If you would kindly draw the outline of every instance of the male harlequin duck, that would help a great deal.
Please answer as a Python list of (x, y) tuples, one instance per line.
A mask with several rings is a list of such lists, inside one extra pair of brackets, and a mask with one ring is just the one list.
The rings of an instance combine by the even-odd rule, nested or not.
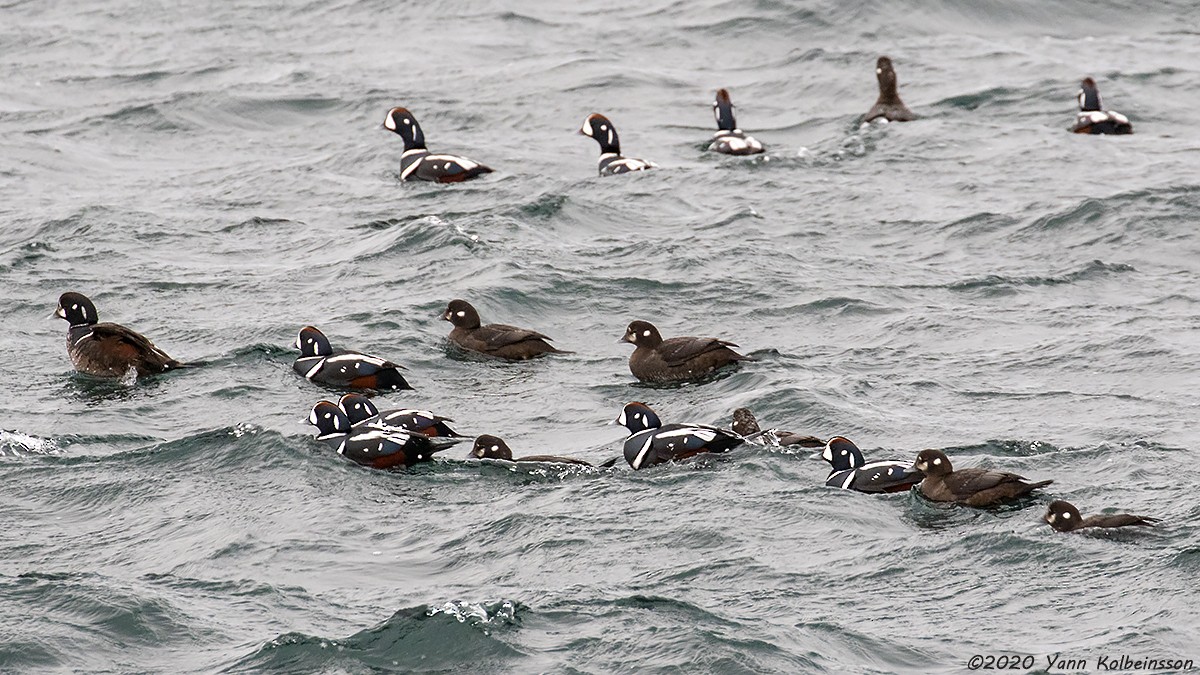
[(1075, 124), (1069, 130), (1074, 133), (1089, 134), (1107, 134), (1124, 135), (1133, 133), (1132, 125), (1127, 117), (1115, 111), (1107, 111), (1103, 110), (1101, 98), (1094, 80), (1088, 76), (1081, 83), (1081, 89), (1078, 94), (1079, 110)]
[(406, 108), (396, 107), (387, 112), (383, 126), (403, 138), (405, 149), (401, 157), (401, 181), (420, 180), (445, 183), (465, 181), (480, 175), (493, 172), (491, 168), (464, 157), (446, 154), (432, 154), (426, 148), (423, 133), (413, 115)]
[(641, 381), (655, 383), (670, 382), (700, 378), (720, 368), (739, 361), (754, 360), (731, 350), (737, 344), (713, 338), (699, 337), (676, 337), (664, 340), (654, 325), (644, 321), (634, 321), (628, 327), (622, 340), (636, 346), (629, 359), (629, 366), (632, 374)]
[(917, 116), (908, 109), (897, 94), (897, 78), (890, 59), (884, 55), (878, 58), (876, 71), (879, 88), (879, 97), (874, 105), (865, 116), (864, 122), (869, 122), (881, 118), (890, 122), (915, 120)]
[(716, 152), (733, 155), (747, 155), (760, 153), (764, 151), (763, 145), (757, 140), (738, 129), (734, 114), (734, 108), (727, 90), (723, 88), (717, 91), (714, 107), (714, 112), (718, 128), (708, 149)]
[(630, 172), (647, 170), (658, 167), (653, 162), (621, 156), (620, 151), (619, 139), (615, 128), (607, 118), (599, 114), (591, 114), (584, 121), (579, 133), (591, 137), (599, 144), (601, 153), (598, 164), (600, 176), (616, 175)]
[(398, 369), (402, 367), (381, 358), (349, 350), (334, 350), (326, 337), (315, 327), (307, 326), (300, 331), (293, 346), (301, 351), (301, 355), (294, 363), (294, 370), (313, 382), (338, 387), (378, 391), (412, 389)]
[(1052, 479), (1033, 483), (1026, 483), (1024, 478), (1013, 473), (977, 468), (971, 468), (955, 471), (946, 455), (939, 450), (926, 449), (918, 454), (913, 469), (926, 474), (920, 488), (923, 495), (932, 501), (951, 502), (977, 507), (991, 506), (1001, 502), (1026, 495), (1034, 490), (1052, 484)]
[(61, 295), (55, 315), (68, 321), (67, 350), (76, 371), (91, 376), (110, 378), (121, 378), (134, 370), (139, 377), (187, 367), (165, 353), (144, 336), (126, 327), (112, 323), (98, 323), (98, 313), (91, 300), (79, 293), (69, 292)]
[(771, 434), (780, 446), (796, 445), (801, 447), (816, 448), (822, 448), (826, 445), (824, 441), (814, 436), (798, 434), (792, 432), (770, 429), (764, 432), (760, 429), (757, 419), (749, 409), (742, 407), (734, 410), (731, 428), (734, 432), (744, 437), (749, 437), (758, 434)]
[(496, 436), (484, 434), (478, 437), (475, 442), (470, 456), (480, 459), (494, 459), (519, 462), (529, 462), (571, 464), (585, 466), (593, 466), (588, 462), (580, 459), (548, 455), (532, 455), (514, 459), (511, 450), (503, 440)]
[(453, 430), (447, 423), (454, 421), (427, 411), (412, 409), (394, 409), (380, 412), (366, 396), (356, 393), (342, 395), (337, 406), (345, 413), (353, 428), (400, 429), (430, 437), (442, 439), (457, 439), (466, 438)]
[(625, 406), (615, 422), (625, 426), (631, 433), (624, 443), (623, 452), (626, 460), (634, 470), (668, 462), (684, 460), (703, 453), (724, 453), (744, 443), (745, 439), (731, 431), (706, 425), (676, 423), (663, 426), (657, 414), (644, 403), (632, 402)]
[(1153, 526), (1161, 519), (1124, 513), (1120, 514), (1093, 516), (1084, 519), (1076, 507), (1066, 501), (1056, 500), (1051, 502), (1043, 519), (1054, 529), (1060, 532), (1068, 532), (1086, 528), (1111, 528), (1133, 526)]
[(407, 467), (420, 462), (430, 461), (433, 454), (443, 449), (433, 446), (429, 437), (400, 429), (352, 428), (349, 419), (337, 405), (328, 401), (319, 401), (313, 408), (307, 421), (318, 429), (317, 439), (336, 449), (339, 454), (361, 465), (382, 469)]
[(481, 325), (479, 314), (472, 305), (460, 298), (451, 301), (441, 318), (452, 323), (454, 327), (448, 337), (451, 342), (463, 349), (509, 360), (525, 360), (546, 354), (568, 354), (573, 353), (557, 349), (548, 343), (551, 338), (541, 333), (504, 324)]
[(827, 486), (869, 493), (887, 493), (904, 491), (921, 482), (925, 475), (909, 466), (908, 462), (890, 461), (879, 461), (867, 463), (858, 447), (846, 438), (838, 436), (830, 439), (825, 445), (821, 457), (833, 466), (826, 482)]

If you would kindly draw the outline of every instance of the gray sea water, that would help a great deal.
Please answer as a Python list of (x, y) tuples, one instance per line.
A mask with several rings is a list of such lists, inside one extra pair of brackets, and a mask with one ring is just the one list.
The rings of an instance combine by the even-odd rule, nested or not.
[[(957, 673), (976, 655), (1036, 657), (1035, 672), (1094, 672), (1099, 656), (1200, 659), (1198, 504), (1200, 281), (1200, 8), (1178, 0), (1135, 6), (1110, 0), (969, 3), (720, 1), (395, 3), (372, 0), (165, 3), (34, 0), (0, 5), (0, 392), (0, 672), (618, 672)], [(931, 504), (913, 493), (875, 497), (824, 488), (826, 464), (808, 455), (752, 447), (720, 459), (642, 471), (515, 470), (465, 461), (468, 446), (406, 473), (375, 472), (348, 464), (314, 441), (302, 418), (325, 392), (293, 374), (290, 342), (303, 324), (319, 325), (334, 341), (406, 364), (416, 391), (379, 398), (380, 407), (425, 407), (455, 419), (462, 433), (502, 435), (519, 455), (552, 452), (601, 461), (618, 453), (623, 433), (606, 423), (631, 399), (649, 402), (666, 420), (727, 424), (733, 407), (751, 406), (767, 426), (854, 439), (872, 459), (908, 459), (927, 446), (945, 450), (958, 466), (993, 466), (1056, 482), (1039, 497), (992, 512)], [(103, 318), (140, 329), (175, 357), (209, 365), (127, 386), (73, 375), (54, 303), (66, 289), (91, 295)], [(654, 388), (635, 383), (618, 339), (631, 319), (650, 319), (667, 335), (715, 335), (739, 343), (756, 361), (708, 384)], [(518, 365), (459, 358), (448, 347), (439, 312), (455, 296), (472, 300), (486, 319), (540, 329), (577, 354)], [(433, 149), (466, 154), (498, 172), (459, 186), (398, 183), (400, 140), (379, 127), (392, 105), (411, 108)], [(1087, 514), (1117, 509), (1165, 518), (1155, 532), (1061, 536), (1037, 521), (1050, 498), (1070, 499)], [(767, 156), (745, 161), (706, 153), (714, 89), (729, 87), (743, 127), (769, 146)], [(573, 133), (591, 111), (610, 116), (629, 155), (657, 161), (660, 171), (597, 179), (595, 143)], [(1107, 105), (1132, 117), (1137, 134), (1124, 138), (1069, 135), (1080, 77), (1095, 76)], [(916, 123), (859, 128), (875, 96), (874, 59), (891, 55)], [(1047, 667), (1056, 652), (1084, 666)]]

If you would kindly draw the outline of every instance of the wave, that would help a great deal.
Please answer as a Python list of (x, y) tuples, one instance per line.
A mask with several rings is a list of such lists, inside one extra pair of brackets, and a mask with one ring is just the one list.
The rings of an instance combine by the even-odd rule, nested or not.
[(515, 667), (526, 655), (498, 636), (519, 627), (528, 609), (514, 600), (499, 600), (487, 602), (450, 601), (441, 605), (413, 607), (399, 610), (385, 621), (347, 637), (335, 638), (316, 636), (295, 632), (280, 635), (225, 668), (221, 672), (326, 672), (345, 669), (353, 672), (363, 669), (385, 672), (454, 672), (486, 667), (489, 671)]

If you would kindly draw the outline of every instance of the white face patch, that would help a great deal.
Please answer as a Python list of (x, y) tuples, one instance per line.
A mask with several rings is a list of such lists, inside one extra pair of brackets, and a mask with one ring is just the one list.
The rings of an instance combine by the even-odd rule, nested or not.
[(389, 112), (385, 119), (384, 127), (389, 130), (396, 131), (396, 126), (395, 121), (393, 115)]
[(581, 133), (590, 137), (593, 137), (593, 135), (590, 124), (590, 119), (585, 121), (580, 130)]
[(876, 71), (877, 75), (883, 74), (881, 73), (883, 72), (882, 68), (877, 68)]
[(315, 426), (318, 424), (318, 419), (316, 410), (314, 409), (310, 414), (309, 419), (309, 423)]
[(411, 120), (406, 118), (405, 120), (404, 118), (404, 124), (407, 125), (411, 125)]
[(617, 419), (617, 423), (623, 425), (627, 425), (627, 418), (624, 409)]
[(1051, 513), (1047, 516), (1047, 522), (1051, 523), (1055, 522), (1057, 518), (1057, 514)]
[(643, 332), (643, 336), (645, 337), (649, 337), (651, 335), (651, 331), (647, 330)]
[(499, 451), (499, 447), (498, 445), (494, 445), (490, 447), (491, 452), (497, 452)]
[(461, 317), (465, 317), (465, 311), (458, 311), (455, 315), (461, 318)]
[(1063, 518), (1068, 520), (1072, 518), (1072, 514), (1068, 512), (1063, 514)]
[(942, 460), (940, 458), (936, 458), (932, 461), (935, 466), (939, 466), (942, 464)]

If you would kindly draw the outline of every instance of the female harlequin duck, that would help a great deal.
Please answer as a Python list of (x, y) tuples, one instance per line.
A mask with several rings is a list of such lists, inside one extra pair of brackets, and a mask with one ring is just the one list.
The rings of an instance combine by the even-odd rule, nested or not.
[(703, 453), (724, 453), (744, 443), (745, 439), (731, 431), (706, 425), (676, 423), (663, 426), (656, 413), (642, 402), (632, 402), (625, 406), (615, 422), (624, 426), (631, 432), (624, 444), (623, 451), (626, 460), (634, 470), (668, 462), (684, 460)]
[(514, 459), (511, 450), (503, 440), (496, 436), (484, 434), (476, 439), (470, 456), (480, 459), (493, 459), (520, 462), (529, 462), (571, 464), (585, 466), (593, 466), (588, 462), (580, 459), (548, 455), (533, 455)]
[(132, 371), (139, 377), (187, 367), (165, 353), (144, 336), (126, 327), (112, 323), (98, 323), (98, 313), (91, 300), (79, 293), (69, 292), (61, 295), (55, 315), (68, 321), (67, 350), (76, 371), (91, 376), (110, 378), (123, 378)]
[(722, 88), (717, 91), (714, 107), (714, 112), (718, 129), (708, 150), (733, 155), (746, 155), (762, 153), (764, 149), (760, 142), (738, 129), (734, 114), (734, 108), (727, 90)]
[(619, 139), (615, 128), (607, 118), (599, 114), (591, 114), (584, 121), (579, 133), (591, 137), (599, 144), (601, 153), (598, 164), (600, 176), (618, 175), (630, 172), (647, 170), (658, 167), (653, 162), (621, 156), (620, 151)]
[(926, 475), (920, 488), (923, 495), (932, 501), (951, 502), (977, 507), (991, 506), (1007, 500), (1027, 495), (1034, 490), (1052, 484), (1052, 479), (1033, 483), (1026, 483), (1025, 478), (1012, 473), (976, 468), (971, 468), (955, 471), (946, 455), (940, 451), (929, 449), (920, 451), (912, 468)]
[(911, 112), (898, 96), (897, 87), (897, 78), (890, 59), (884, 55), (878, 58), (876, 71), (879, 88), (879, 97), (874, 105), (865, 116), (864, 122), (870, 122), (881, 118), (890, 122), (915, 120), (917, 116)]
[(382, 469), (407, 467), (420, 462), (430, 461), (433, 454), (445, 448), (434, 447), (427, 436), (408, 432), (398, 428), (387, 430), (372, 428), (352, 428), (349, 419), (337, 405), (328, 401), (319, 401), (313, 408), (307, 421), (318, 429), (317, 439), (336, 449), (339, 454), (361, 465)]
[(479, 314), (472, 305), (460, 298), (451, 301), (441, 318), (452, 323), (454, 327), (447, 338), (453, 343), (463, 349), (510, 360), (525, 360), (546, 354), (568, 354), (573, 353), (557, 349), (548, 343), (551, 338), (539, 332), (502, 324), (481, 325)]
[(423, 133), (413, 115), (406, 108), (396, 107), (387, 112), (383, 126), (403, 138), (405, 149), (401, 157), (401, 181), (420, 180), (445, 183), (465, 181), (480, 175), (493, 172), (491, 168), (464, 157), (446, 154), (431, 154), (426, 148)]
[(739, 346), (733, 343), (713, 338), (697, 337), (676, 337), (664, 340), (653, 325), (644, 321), (634, 321), (628, 327), (622, 340), (636, 346), (629, 359), (629, 366), (632, 374), (642, 382), (662, 383), (701, 378), (720, 368), (739, 361), (754, 360), (729, 348)]
[(925, 475), (909, 466), (908, 462), (890, 461), (879, 461), (867, 463), (858, 447), (846, 438), (838, 436), (830, 439), (825, 445), (821, 457), (833, 466), (826, 482), (827, 486), (869, 493), (887, 493), (904, 491), (921, 482)]
[(1057, 500), (1050, 503), (1044, 519), (1052, 528), (1060, 532), (1068, 532), (1088, 528), (1112, 528), (1132, 526), (1153, 526), (1161, 519), (1124, 513), (1083, 518), (1076, 507), (1065, 501)]
[(356, 393), (342, 395), (337, 406), (345, 413), (353, 428), (400, 429), (429, 437), (449, 440), (455, 442), (465, 437), (453, 430), (447, 423), (454, 421), (427, 411), (412, 409), (397, 409), (380, 412), (366, 396)]
[(824, 441), (814, 436), (797, 434), (791, 432), (774, 429), (769, 429), (764, 432), (760, 429), (757, 419), (749, 409), (742, 407), (734, 410), (731, 428), (734, 432), (744, 437), (770, 434), (780, 446), (796, 445), (801, 447), (816, 448), (822, 448), (826, 445)]
[(1107, 134), (1124, 135), (1133, 133), (1132, 125), (1127, 117), (1115, 111), (1103, 111), (1102, 101), (1094, 80), (1088, 76), (1081, 83), (1081, 89), (1078, 94), (1079, 110), (1075, 124), (1069, 130), (1074, 133), (1089, 134)]
[(378, 391), (413, 389), (399, 372), (400, 366), (384, 359), (349, 350), (334, 350), (326, 337), (315, 327), (307, 326), (300, 331), (293, 346), (301, 351), (301, 355), (294, 363), (294, 370), (313, 382), (338, 387)]

